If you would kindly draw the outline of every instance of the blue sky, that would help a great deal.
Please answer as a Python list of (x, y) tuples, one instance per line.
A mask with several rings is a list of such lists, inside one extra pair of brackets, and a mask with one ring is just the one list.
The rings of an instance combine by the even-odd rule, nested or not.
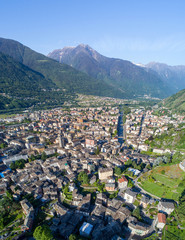
[(43, 54), (47, 54), (53, 50), (67, 46), (75, 46), (81, 43), (87, 44), (102, 54), (109, 57), (115, 57), (128, 60), (137, 63), (147, 63), (153, 61), (166, 63), (170, 65), (185, 65), (185, 0), (117, 0), (0, 0), (0, 36), (6, 38), (14, 39)]

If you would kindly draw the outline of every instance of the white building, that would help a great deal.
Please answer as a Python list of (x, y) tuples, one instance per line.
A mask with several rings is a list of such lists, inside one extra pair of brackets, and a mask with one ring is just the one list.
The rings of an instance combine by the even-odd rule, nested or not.
[(127, 189), (124, 195), (124, 198), (126, 202), (130, 203), (134, 203), (137, 193), (132, 191), (131, 189)]

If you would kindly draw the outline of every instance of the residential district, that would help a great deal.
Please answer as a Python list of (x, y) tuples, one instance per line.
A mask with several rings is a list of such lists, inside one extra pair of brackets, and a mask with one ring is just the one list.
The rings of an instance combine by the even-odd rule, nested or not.
[[(1, 200), (5, 199), (1, 221), (1, 239), (23, 239), (31, 233), (40, 225), (45, 224), (56, 239), (67, 239), (73, 235), (93, 239), (143, 239), (157, 232), (160, 239), (162, 230), (165, 226), (167, 217), (173, 212), (176, 203), (170, 199), (162, 199), (142, 189), (137, 180), (144, 173), (150, 171), (157, 157), (143, 154), (149, 150), (149, 145), (145, 142), (150, 136), (162, 133), (168, 129), (167, 125), (171, 123), (176, 126), (185, 121), (179, 114), (172, 117), (152, 115), (152, 110), (146, 111), (142, 108), (132, 108), (130, 114), (126, 115), (126, 119), (123, 123), (124, 112), (117, 107), (106, 106), (93, 108), (73, 108), (66, 110), (60, 108), (52, 110), (44, 110), (20, 115), (1, 120), (0, 134), (1, 154), (0, 170), (1, 174), (0, 185)], [(171, 149), (160, 149), (154, 148), (153, 153), (171, 153)], [(13, 217), (10, 209), (15, 206)]]

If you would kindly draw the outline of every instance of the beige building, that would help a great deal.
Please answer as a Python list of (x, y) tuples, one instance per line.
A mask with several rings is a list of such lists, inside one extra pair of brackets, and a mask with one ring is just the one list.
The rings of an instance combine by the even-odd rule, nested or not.
[(113, 176), (113, 169), (111, 168), (100, 168), (98, 171), (99, 179), (102, 180), (107, 180), (108, 178)]

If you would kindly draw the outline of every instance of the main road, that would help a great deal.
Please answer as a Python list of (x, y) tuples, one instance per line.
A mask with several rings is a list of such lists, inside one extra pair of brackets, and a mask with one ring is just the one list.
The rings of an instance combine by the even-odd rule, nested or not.
[(121, 144), (125, 141), (123, 140), (124, 138), (123, 131), (124, 133), (123, 128), (124, 130), (123, 121), (123, 112), (121, 112), (119, 113), (118, 122), (117, 130), (118, 132), (118, 142)]

